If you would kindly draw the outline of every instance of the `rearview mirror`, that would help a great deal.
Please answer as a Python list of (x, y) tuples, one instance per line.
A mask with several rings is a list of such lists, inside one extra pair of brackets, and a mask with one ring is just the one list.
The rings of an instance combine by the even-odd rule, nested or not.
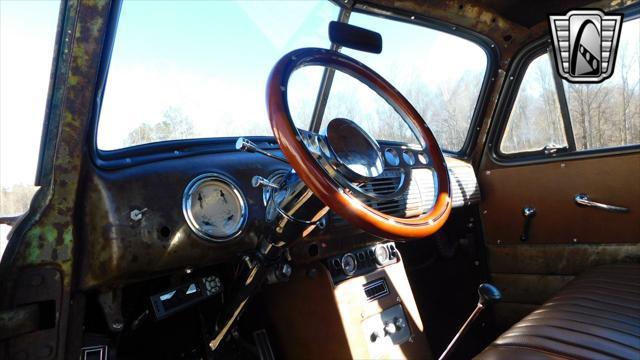
[(366, 52), (379, 54), (382, 50), (382, 38), (380, 34), (376, 32), (346, 23), (331, 21), (329, 25), (329, 37), (331, 42), (340, 46), (352, 49)]

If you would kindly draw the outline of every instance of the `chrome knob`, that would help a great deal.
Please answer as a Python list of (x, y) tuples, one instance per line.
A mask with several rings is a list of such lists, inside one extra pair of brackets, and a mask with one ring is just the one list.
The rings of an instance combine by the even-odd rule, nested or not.
[(395, 323), (388, 323), (384, 325), (384, 330), (387, 335), (391, 335), (396, 333), (398, 329)]
[(394, 323), (397, 328), (397, 329), (401, 329), (405, 327), (405, 323), (403, 318), (398, 317), (394, 319)]
[(284, 158), (261, 149), (254, 143), (248, 139), (241, 137), (237, 139), (235, 146), (236, 150), (252, 153), (258, 153), (263, 155), (283, 162), (288, 164), (288, 161)]
[(239, 137), (241, 138), (238, 138), (235, 145), (237, 151), (238, 150), (248, 152), (255, 152), (258, 148), (255, 143), (245, 138)]
[(267, 187), (275, 189), (279, 189), (278, 185), (263, 177), (257, 175), (252, 178), (251, 183), (253, 187), (258, 188), (256, 187), (261, 187), (265, 188)]

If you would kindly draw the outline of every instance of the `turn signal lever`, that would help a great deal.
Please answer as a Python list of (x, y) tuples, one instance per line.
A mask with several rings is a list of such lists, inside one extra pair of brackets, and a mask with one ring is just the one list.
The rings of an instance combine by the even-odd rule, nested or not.
[(495, 303), (501, 300), (502, 296), (500, 291), (494, 286), (487, 283), (482, 283), (478, 288), (479, 299), (476, 307), (469, 317), (457, 333), (446, 349), (439, 358), (439, 360), (443, 360), (448, 358), (464, 333), (465, 333), (484, 308), (488, 305)]
[(283, 162), (288, 164), (288, 161), (283, 157), (276, 155), (270, 153), (266, 151), (261, 149), (254, 143), (248, 139), (241, 137), (239, 137), (237, 141), (235, 146), (237, 151), (238, 150), (253, 153), (258, 153), (266, 156)]

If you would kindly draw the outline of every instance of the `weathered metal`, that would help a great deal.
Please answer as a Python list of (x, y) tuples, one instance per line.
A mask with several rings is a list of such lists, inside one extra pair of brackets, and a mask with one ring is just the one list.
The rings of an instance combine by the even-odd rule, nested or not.
[(544, 245), (538, 244), (516, 245), (488, 245), (489, 266), (493, 273), (544, 274), (551, 275), (576, 275), (590, 268), (600, 265), (625, 262), (640, 262), (640, 243), (634, 244), (554, 244)]
[[(9, 261), (3, 262), (7, 273), (18, 271), (20, 267), (56, 263), (64, 272), (64, 282), (67, 286), (70, 281), (75, 223), (73, 217), (75, 209), (83, 162), (86, 161), (85, 140), (93, 106), (93, 96), (110, 4), (108, 0), (96, 0), (79, 2), (71, 1), (66, 4), (67, 9), (63, 25), (66, 29), (70, 23), (75, 23), (73, 31), (69, 28), (63, 35), (64, 44), (62, 58), (69, 62), (60, 62), (58, 72), (67, 73), (66, 81), (57, 81), (53, 91), (61, 96), (59, 104), (52, 104), (49, 126), (58, 128), (55, 150), (51, 159), (53, 168), (49, 182), (39, 191), (29, 212), (16, 227), (12, 238), (22, 239), (18, 243), (16, 249), (9, 249)], [(55, 94), (52, 101), (56, 101)]]
[(492, 40), (498, 47), (501, 54), (500, 65), (502, 69), (507, 69), (511, 58), (526, 44), (549, 33), (547, 14), (564, 12), (577, 7), (589, 7), (600, 8), (608, 11), (632, 4), (638, 1), (610, 0), (592, 2), (591, 0), (571, 0), (559, 2), (521, 2), (505, 0), (456, 0), (434, 1), (398, 0), (366, 0), (355, 2), (357, 7), (365, 7), (381, 8), (393, 12), (400, 12), (438, 20), (451, 25), (450, 31), (454, 33), (462, 28), (478, 33)]
[[(74, 218), (83, 165), (87, 159), (85, 141), (88, 132), (98, 71), (101, 59), (107, 21), (111, 6), (110, 0), (71, 0), (62, 3), (62, 16), (59, 24), (56, 66), (52, 70), (55, 81), (50, 90), (48, 110), (47, 133), (43, 162), (50, 164), (51, 172), (43, 171), (41, 177), (42, 187), (35, 196), (28, 214), (17, 223), (5, 254), (0, 271), (0, 298), (5, 309), (20, 305), (14, 295), (15, 289), (19, 286), (18, 277), (25, 269), (43, 266), (56, 268), (61, 277), (62, 289), (55, 344), (64, 344), (74, 261), (73, 253), (76, 242), (77, 219)], [(65, 348), (47, 349), (47, 358), (65, 358)], [(12, 351), (8, 344), (4, 351)]]
[(40, 318), (39, 308), (38, 304), (29, 304), (15, 309), (0, 311), (0, 323), (4, 325), (0, 329), (0, 341), (19, 335), (32, 332), (38, 329)]

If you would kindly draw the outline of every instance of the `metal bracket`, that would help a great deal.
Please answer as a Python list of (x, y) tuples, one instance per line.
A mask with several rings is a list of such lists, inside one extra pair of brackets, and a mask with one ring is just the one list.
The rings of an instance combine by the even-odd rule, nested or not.
[(121, 332), (124, 327), (124, 321), (121, 310), (122, 296), (122, 291), (120, 288), (116, 288), (110, 291), (101, 293), (98, 296), (99, 302), (103, 310), (107, 324), (112, 332)]

